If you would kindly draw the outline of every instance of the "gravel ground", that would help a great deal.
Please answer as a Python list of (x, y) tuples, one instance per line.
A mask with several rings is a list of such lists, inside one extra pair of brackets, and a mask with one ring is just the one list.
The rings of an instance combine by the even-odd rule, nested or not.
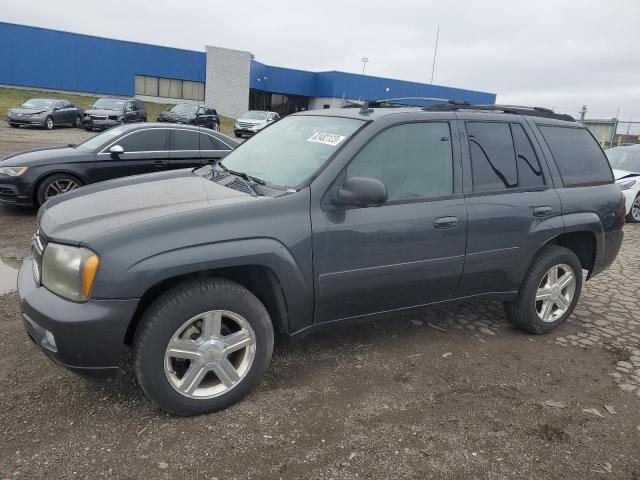
[[(173, 418), (154, 409), (137, 387), (130, 371), (126, 370), (111, 384), (92, 384), (50, 363), (29, 340), (23, 330), (16, 293), (0, 296), (0, 478), (179, 478), (234, 479), (451, 478), (640, 479), (640, 326), (639, 307), (640, 227), (628, 226), (621, 255), (609, 271), (587, 282), (574, 316), (555, 333), (545, 336), (530, 336), (509, 326), (499, 304), (487, 302), (427, 311), (319, 334), (292, 345), (277, 345), (272, 364), (262, 384), (245, 401), (222, 412), (195, 418)], [(10, 272), (28, 250), (36, 212), (0, 207), (0, 274)], [(72, 143), (87, 135), (78, 130), (10, 131), (3, 124), (0, 128), (0, 154), (41, 145)]]

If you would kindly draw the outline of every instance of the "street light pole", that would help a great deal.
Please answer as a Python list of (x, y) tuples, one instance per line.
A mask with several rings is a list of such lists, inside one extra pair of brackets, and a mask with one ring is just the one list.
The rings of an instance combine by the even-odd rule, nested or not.
[(365, 74), (366, 64), (370, 60), (366, 57), (361, 58), (361, 60), (363, 64), (363, 68), (362, 72), (363, 76)]

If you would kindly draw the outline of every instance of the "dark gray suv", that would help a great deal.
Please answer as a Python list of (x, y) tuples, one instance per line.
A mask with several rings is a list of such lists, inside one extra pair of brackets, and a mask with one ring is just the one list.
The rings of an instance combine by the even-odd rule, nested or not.
[(608, 267), (617, 255), (623, 238), (624, 200), (603, 152), (588, 130), (568, 117), (540, 109), (455, 104), (424, 108), (368, 108), (312, 111), (291, 115), (257, 134), (215, 165), (125, 178), (84, 187), (46, 201), (39, 213), (32, 257), (25, 259), (17, 281), (28, 335), (55, 361), (82, 374), (109, 374), (118, 367), (124, 349), (132, 347), (136, 378), (148, 397), (164, 410), (179, 415), (205, 413), (228, 406), (246, 395), (258, 382), (270, 363), (275, 330), (296, 339), (319, 329), (430, 305), (464, 300), (491, 299), (503, 302), (509, 319), (530, 333), (550, 332), (569, 317), (579, 299), (585, 270), (587, 280)]

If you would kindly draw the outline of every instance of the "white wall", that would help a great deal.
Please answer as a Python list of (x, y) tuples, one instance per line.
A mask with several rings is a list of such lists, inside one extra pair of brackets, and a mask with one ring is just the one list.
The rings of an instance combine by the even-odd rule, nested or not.
[(330, 108), (339, 108), (344, 107), (345, 103), (349, 103), (356, 102), (355, 100), (346, 99), (329, 97), (313, 97), (309, 99), (309, 110), (322, 109), (324, 108), (324, 105), (330, 105), (329, 109)]
[(216, 47), (206, 46), (206, 71), (205, 104), (214, 106), (219, 114), (233, 118), (239, 117), (248, 110), (249, 98), (250, 52)]

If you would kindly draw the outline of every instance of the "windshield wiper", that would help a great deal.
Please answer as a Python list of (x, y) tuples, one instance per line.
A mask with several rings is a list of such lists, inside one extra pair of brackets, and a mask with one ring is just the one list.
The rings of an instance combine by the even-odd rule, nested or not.
[(245, 180), (253, 192), (257, 195), (262, 196), (256, 189), (256, 184), (261, 185), (266, 185), (265, 181), (259, 178), (248, 175), (246, 172), (235, 171), (228, 168), (219, 161), (216, 165), (220, 166), (225, 172), (235, 175)]

